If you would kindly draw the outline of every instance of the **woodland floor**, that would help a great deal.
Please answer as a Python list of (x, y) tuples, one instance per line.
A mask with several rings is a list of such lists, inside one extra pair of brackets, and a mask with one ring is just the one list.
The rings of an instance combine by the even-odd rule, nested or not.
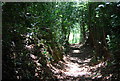
[(71, 46), (70, 44), (70, 49), (68, 53), (69, 54), (64, 55), (64, 56), (63, 60), (65, 61), (61, 61), (54, 65), (50, 65), (51, 68), (54, 74), (54, 77), (58, 79), (55, 81), (109, 81), (109, 77), (112, 75), (108, 75), (104, 77), (103, 78), (103, 74), (106, 74), (106, 72), (102, 72), (102, 69), (106, 68), (105, 67), (105, 62), (101, 62), (95, 65), (90, 65), (91, 61), (89, 61), (93, 58), (92, 54), (93, 56), (92, 47), (91, 49), (88, 45), (78, 44), (72, 44)]

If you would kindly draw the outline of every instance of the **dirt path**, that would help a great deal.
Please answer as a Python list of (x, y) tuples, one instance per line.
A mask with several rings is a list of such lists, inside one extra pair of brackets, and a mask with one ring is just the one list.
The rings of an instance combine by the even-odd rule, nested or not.
[(93, 56), (92, 56), (93, 54), (92, 49), (88, 46), (84, 45), (74, 44), (75, 45), (71, 45), (70, 48), (69, 52), (66, 56), (65, 54), (63, 59), (64, 61), (65, 62), (61, 61), (53, 67), (51, 64), (52, 70), (54, 73), (54, 75), (57, 79), (57, 81), (102, 81), (101, 78), (102, 76), (100, 72), (101, 66), (102, 68), (104, 67), (104, 63), (100, 63), (96, 65), (92, 66), (89, 65), (90, 61), (91, 60)]

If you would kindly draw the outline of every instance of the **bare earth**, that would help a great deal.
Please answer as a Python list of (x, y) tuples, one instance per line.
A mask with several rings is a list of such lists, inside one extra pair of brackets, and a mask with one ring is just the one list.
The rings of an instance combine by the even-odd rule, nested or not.
[[(55, 78), (57, 78), (57, 80), (55, 81), (104, 81), (102, 77), (101, 71), (102, 70), (100, 69), (105, 67), (105, 62), (101, 62), (96, 65), (92, 65), (91, 67), (90, 62), (90, 61), (93, 57), (92, 54), (93, 56), (92, 48), (88, 47), (90, 46), (79, 44), (73, 44), (75, 45), (70, 45), (70, 49), (68, 54), (64, 55), (64, 56), (63, 60), (65, 61), (61, 61), (54, 65), (48, 65), (51, 67), (52, 71), (54, 74)], [(106, 78), (110, 78), (108, 77), (110, 76), (106, 77)]]

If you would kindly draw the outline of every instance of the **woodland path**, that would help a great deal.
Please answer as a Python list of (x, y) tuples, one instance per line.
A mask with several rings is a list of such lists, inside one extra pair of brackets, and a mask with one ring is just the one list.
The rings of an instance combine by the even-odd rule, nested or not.
[(54, 71), (54, 76), (58, 79), (55, 81), (103, 81), (102, 75), (101, 72), (101, 68), (104, 68), (104, 64), (106, 64), (102, 62), (96, 65), (90, 66), (90, 61), (93, 57), (92, 54), (93, 56), (92, 48), (89, 47), (89, 46), (81, 44), (72, 44), (71, 46), (70, 44), (70, 49), (68, 54), (63, 56), (65, 57), (63, 59), (64, 61), (65, 62), (61, 61), (54, 65), (54, 67), (52, 66), (51, 65), (52, 69), (53, 73)]

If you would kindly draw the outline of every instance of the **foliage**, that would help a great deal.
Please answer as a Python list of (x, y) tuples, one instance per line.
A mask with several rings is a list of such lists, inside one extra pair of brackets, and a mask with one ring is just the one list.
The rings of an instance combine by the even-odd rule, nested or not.
[[(27, 2), (24, 2), (22, 3), (2, 3), (2, 7), (3, 11), (2, 13), (3, 35), (2, 43), (3, 57), (3, 79), (6, 79), (6, 77), (12, 80), (14, 79), (18, 79), (23, 80), (21, 79), (36, 80), (41, 80), (54, 79), (54, 78), (50, 69), (47, 64), (52, 64), (61, 60), (63, 60), (63, 55), (69, 51), (69, 37), (72, 32), (74, 36), (77, 33), (79, 33), (79, 42), (81, 43), (89, 44), (93, 49), (94, 47), (94, 56), (95, 58), (91, 61), (103, 60), (108, 62), (110, 58), (111, 64), (108, 65), (112, 66), (111, 65), (115, 67), (114, 69), (118, 72), (116, 76), (112, 76), (119, 79), (119, 65), (120, 41), (119, 42), (120, 34), (120, 13), (119, 15), (120, 9), (120, 2), (112, 2), (108, 3), (104, 2), (100, 2), (96, 3), (92, 2), (87, 3), (77, 2), (49, 2), (51, 3), (45, 2), (36, 3), (32, 2), (31, 3)], [(73, 39), (74, 40), (70, 40), (75, 43), (78, 42)], [(48, 77), (44, 76), (48, 74)]]
[[(120, 36), (119, 34), (120, 30), (119, 31), (120, 23), (119, 25), (120, 21), (119, 22), (120, 18), (120, 15), (118, 14), (120, 10), (119, 7), (120, 2), (115, 2), (105, 3), (101, 2), (94, 4), (94, 2), (88, 4), (89, 8), (88, 13), (89, 11), (88, 18), (89, 18), (88, 21), (89, 27), (88, 25), (89, 32), (88, 41), (91, 46), (94, 47), (95, 52), (96, 56), (97, 57), (102, 59), (103, 56), (104, 60), (110, 60), (111, 58), (111, 62), (114, 62), (112, 65), (115, 67), (114, 70), (117, 71), (117, 76), (115, 72), (113, 73), (115, 73), (113, 77), (114, 77), (113, 80), (117, 79), (118, 80), (119, 80), (118, 75), (119, 77), (119, 68), (118, 70), (119, 66), (118, 60), (120, 60), (118, 57), (117, 59), (120, 49), (119, 51), (120, 45), (118, 44), (120, 44), (119, 40)], [(117, 50), (117, 54), (116, 52)], [(111, 55), (110, 53), (111, 51)], [(115, 63), (115, 66), (114, 64)]]

